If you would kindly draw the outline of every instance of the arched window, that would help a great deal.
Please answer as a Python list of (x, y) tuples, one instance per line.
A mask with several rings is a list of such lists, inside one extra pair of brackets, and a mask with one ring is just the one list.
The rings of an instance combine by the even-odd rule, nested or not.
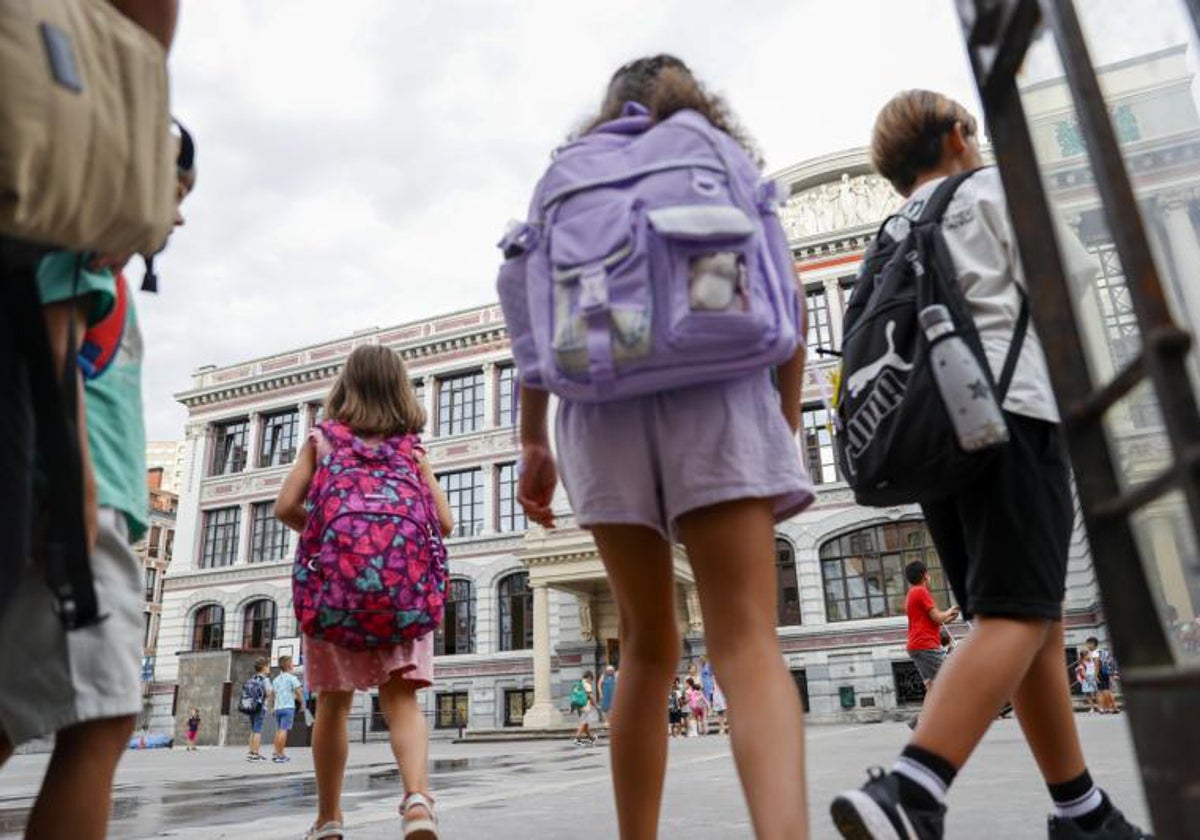
[(264, 598), (252, 602), (245, 608), (243, 623), (243, 638), (242, 645), (243, 649), (270, 649), (275, 634), (277, 610), (276, 604), (273, 600)]
[(782, 539), (776, 539), (776, 563), (778, 596), (777, 617), (779, 626), (801, 625), (801, 616), (800, 595), (794, 551), (790, 543)]
[(533, 623), (532, 592), (529, 585), (527, 572), (518, 572), (509, 575), (499, 581), (498, 588), (500, 627), (500, 651), (531, 649), (533, 640)]
[(192, 651), (219, 650), (223, 647), (224, 608), (218, 604), (207, 604), (197, 609), (194, 614), (193, 622)]
[(471, 580), (463, 578), (453, 578), (448, 582), (445, 605), (445, 613), (443, 625), (435, 631), (435, 655), (475, 653), (475, 597), (474, 586)]
[(923, 561), (929, 570), (933, 597), (941, 607), (948, 606), (951, 600), (950, 592), (931, 538), (923, 520), (917, 519), (866, 527), (840, 536), (822, 545), (820, 552), (821, 568), (828, 622), (903, 615), (908, 585), (904, 577), (904, 566), (916, 560)]

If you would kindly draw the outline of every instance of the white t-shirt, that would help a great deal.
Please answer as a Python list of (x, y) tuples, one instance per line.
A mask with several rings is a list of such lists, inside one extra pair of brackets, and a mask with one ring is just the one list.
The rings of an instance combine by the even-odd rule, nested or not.
[[(1021, 301), (1017, 286), (1027, 289), (999, 172), (994, 166), (977, 172), (959, 186), (944, 215), (941, 227), (994, 377), (999, 380), (1011, 344)], [(1003, 407), (1008, 412), (1057, 423), (1059, 416), (1040, 339), (1031, 320)], [(1097, 270), (1094, 260), (1065, 226), (1059, 225), (1058, 240), (1065, 267), (1076, 283), (1090, 282)], [(917, 219), (941, 178), (924, 183), (913, 193), (886, 228), (888, 235), (899, 240), (908, 232), (908, 219)]]

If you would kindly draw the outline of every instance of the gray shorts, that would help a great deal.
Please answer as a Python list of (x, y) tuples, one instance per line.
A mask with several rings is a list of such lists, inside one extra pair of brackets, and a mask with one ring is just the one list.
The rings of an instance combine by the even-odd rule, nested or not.
[(675, 528), (678, 517), (690, 511), (723, 502), (749, 498), (772, 498), (777, 522), (802, 511), (813, 499), (813, 486), (804, 469), (798, 445), (781, 414), (779, 398), (767, 370), (738, 379), (607, 403), (560, 402), (556, 426), (557, 452), (561, 476), (579, 525), (628, 524), (650, 526), (668, 540), (678, 540)]
[(945, 652), (939, 648), (934, 649), (914, 650), (907, 651), (909, 657), (913, 660), (922, 679), (927, 683), (933, 682), (945, 659)]
[(54, 612), (54, 602), (39, 566), (26, 575), (0, 621), (0, 728), (14, 746), (81, 722), (137, 714), (142, 709), (140, 676), (144, 629), (144, 605), (141, 563), (128, 544), (125, 516), (111, 508), (100, 508), (97, 546), (91, 559), (100, 612), (108, 617), (98, 624), (66, 634)]

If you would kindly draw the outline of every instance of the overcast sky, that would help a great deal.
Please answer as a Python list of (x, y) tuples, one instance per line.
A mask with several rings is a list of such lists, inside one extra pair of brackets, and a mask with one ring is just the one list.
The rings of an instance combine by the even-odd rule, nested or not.
[(159, 261), (160, 295), (138, 297), (147, 344), (146, 409), (150, 439), (181, 438), (186, 413), (171, 396), (190, 386), (190, 373), (203, 364), (228, 364), (346, 335), (356, 329), (398, 323), (493, 301), (498, 239), (507, 219), (521, 215), (552, 147), (597, 105), (612, 69), (634, 56), (667, 50), (683, 57), (711, 88), (725, 95), (764, 152), (769, 170), (866, 143), (875, 112), (897, 90), (909, 87), (939, 88), (979, 111), (951, 0), (740, 0), (607, 0), (602, 3), (496, 0), (298, 2), (294, 0), (186, 1), (171, 61), (173, 108), (198, 139), (199, 184), (183, 209), (188, 220)]

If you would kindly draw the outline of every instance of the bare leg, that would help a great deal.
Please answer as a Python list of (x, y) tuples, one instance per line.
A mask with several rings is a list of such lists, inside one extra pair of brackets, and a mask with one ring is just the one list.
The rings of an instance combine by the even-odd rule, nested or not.
[(280, 728), (277, 728), (273, 741), (273, 754), (276, 756), (283, 756), (285, 752), (288, 733)]
[[(388, 682), (379, 687), (380, 704), (387, 719), (392, 750), (401, 774), (405, 794), (417, 792), (430, 795), (428, 767), (429, 737), (426, 721), (416, 697), (417, 687), (415, 683), (394, 675)], [(413, 808), (413, 816), (424, 816), (422, 808)]]
[(675, 583), (670, 548), (657, 532), (641, 526), (611, 525), (594, 527), (593, 534), (603, 559), (618, 608), (622, 649), (620, 687), (614, 699), (614, 721), (611, 731), (611, 765), (621, 840), (656, 838), (667, 759), (667, 741), (661, 737), (663, 699), (679, 661), (681, 642), (675, 614)]
[(912, 743), (932, 752), (959, 768), (963, 765), (1003, 706), (1021, 686), (1035, 659), (1041, 655), (1051, 633), (1053, 622), (1037, 619), (1014, 619), (979, 617), (973, 630), (961, 644), (967, 646), (945, 662), (926, 700)]
[(354, 691), (321, 691), (312, 733), (312, 754), (317, 785), (318, 803), (317, 826), (332, 821), (341, 822), (343, 816), (340, 801), (348, 752), (347, 720), (354, 698)]
[(775, 567), (774, 518), (769, 500), (741, 500), (692, 512), (679, 520), (679, 529), (696, 576), (710, 656), (730, 708), (742, 721), (732, 736), (732, 749), (756, 835), (760, 840), (808, 837), (808, 824), (803, 745), (803, 714), (798, 693), (781, 655), (776, 634), (777, 585)]
[(69, 837), (75, 840), (103, 840), (107, 834), (107, 826), (112, 804), (112, 787), (117, 764), (127, 748), (135, 723), (135, 715), (86, 722), (58, 731), (51, 760), (26, 828), (26, 837), (32, 839)]
[(1053, 623), (1044, 643), (1013, 696), (1012, 701), (1023, 732), (1045, 781), (1051, 785), (1076, 779), (1086, 768), (1075, 720), (1062, 654), (1064, 647), (1063, 627), (1061, 621)]

